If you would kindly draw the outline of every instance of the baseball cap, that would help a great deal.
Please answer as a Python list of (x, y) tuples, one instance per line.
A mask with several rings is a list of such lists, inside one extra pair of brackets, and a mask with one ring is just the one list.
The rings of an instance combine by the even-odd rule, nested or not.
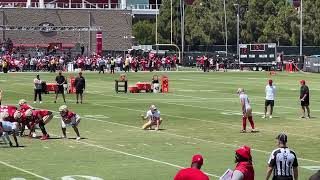
[(236, 150), (235, 152), (244, 158), (248, 159), (248, 160), (252, 159), (251, 152), (251, 148), (248, 146), (243, 146), (237, 149)]
[(306, 83), (305, 80), (301, 80), (300, 82), (301, 84), (305, 84)]
[(288, 138), (286, 134), (285, 133), (281, 133), (275, 138), (284, 143), (286, 143), (288, 139)]
[(202, 155), (198, 154), (197, 154), (193, 156), (192, 159), (192, 163), (196, 163), (200, 165), (203, 165), (203, 159)]
[(273, 82), (271, 78), (268, 82), (270, 84), (274, 83)]

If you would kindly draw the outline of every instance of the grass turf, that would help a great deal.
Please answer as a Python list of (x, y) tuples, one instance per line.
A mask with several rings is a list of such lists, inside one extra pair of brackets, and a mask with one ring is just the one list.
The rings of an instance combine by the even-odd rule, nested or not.
[[(265, 174), (266, 166), (269, 155), (276, 146), (275, 138), (282, 130), (288, 134), (289, 147), (296, 151), (300, 166), (320, 166), (319, 143), (320, 137), (319, 104), (320, 77), (316, 74), (298, 74), (279, 73), (275, 76), (271, 76), (265, 72), (243, 72), (213, 73), (191, 72), (172, 72), (164, 73), (129, 73), (128, 78), (131, 85), (139, 81), (150, 81), (154, 74), (169, 76), (169, 94), (115, 94), (114, 89), (114, 81), (119, 75), (84, 73), (87, 83), (84, 104), (75, 104), (75, 95), (67, 95), (67, 105), (83, 118), (79, 126), (81, 135), (84, 139), (77, 143), (73, 138), (64, 140), (56, 138), (61, 135), (60, 122), (58, 115), (46, 126), (48, 133), (54, 138), (43, 142), (38, 139), (18, 138), (23, 148), (9, 148), (0, 144), (1, 167), (2, 173), (0, 179), (6, 180), (16, 177), (22, 177), (26, 179), (60, 179), (64, 176), (75, 175), (95, 176), (107, 180), (134, 180), (143, 179), (166, 180), (172, 179), (180, 167), (189, 167), (192, 154), (201, 153), (205, 158), (202, 170), (210, 174), (210, 179), (219, 179), (215, 176), (222, 175), (225, 170), (234, 168), (234, 150), (241, 145), (248, 145), (252, 147), (256, 179), (263, 179)], [(32, 81), (36, 74), (29, 73), (11, 73), (6, 75), (0, 74), (0, 88), (4, 90), (3, 104), (17, 104), (18, 100), (23, 98), (28, 100), (34, 107), (57, 111), (63, 100), (59, 97), (57, 104), (53, 104), (54, 94), (43, 95), (43, 104), (33, 104), (33, 86)], [(235, 92), (239, 87), (244, 87), (253, 105), (255, 124), (260, 133), (252, 133), (240, 134), (241, 120), (239, 100)], [(144, 114), (151, 104), (157, 105), (164, 120), (161, 132), (147, 131), (140, 130), (142, 123), (139, 115)], [(277, 95), (274, 115), (274, 119), (262, 119), (261, 114), (264, 108), (264, 89), (268, 78), (273, 79), (277, 88)], [(302, 78), (306, 80), (311, 92), (311, 105), (312, 119), (299, 119), (299, 82)], [(300, 179), (306, 180), (314, 172), (305, 168), (299, 167)], [(51, 83), (54, 79), (56, 74), (42, 73), (41, 79)], [(75, 137), (73, 129), (68, 128), (68, 137)], [(10, 168), (4, 163), (9, 164), (19, 169)], [(38, 177), (29, 173), (35, 173)]]

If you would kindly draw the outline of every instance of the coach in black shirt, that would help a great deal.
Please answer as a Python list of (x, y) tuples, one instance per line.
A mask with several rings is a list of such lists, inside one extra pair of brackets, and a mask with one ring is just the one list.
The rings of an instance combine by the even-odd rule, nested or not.
[(278, 147), (280, 147), (276, 149), (271, 153), (270, 158), (268, 162), (268, 168), (266, 178), (266, 180), (269, 180), (273, 170), (273, 179), (271, 180), (298, 180), (298, 163), (297, 158), (295, 152), (289, 149), (286, 144), (288, 139), (286, 134), (282, 133), (278, 135), (276, 139), (278, 140)]
[(307, 110), (307, 118), (310, 118), (310, 114), (309, 101), (309, 89), (307, 85), (306, 87), (306, 83), (305, 80), (301, 80), (300, 82), (301, 86), (300, 91), (300, 99), (301, 103), (302, 111), (303, 114), (301, 118), (305, 118), (305, 110)]
[(77, 104), (79, 103), (78, 98), (79, 100), (79, 94), (80, 96), (80, 102), (82, 105), (83, 96), (83, 92), (85, 89), (85, 79), (82, 75), (82, 72), (79, 72), (79, 76), (75, 79), (76, 95)]
[(65, 84), (66, 80), (66, 78), (62, 75), (62, 71), (59, 71), (59, 73), (55, 80), (57, 84), (56, 96), (55, 99), (54, 103), (56, 103), (57, 98), (59, 93), (61, 93), (63, 97), (64, 103), (66, 103), (64, 91), (64, 89), (63, 85)]

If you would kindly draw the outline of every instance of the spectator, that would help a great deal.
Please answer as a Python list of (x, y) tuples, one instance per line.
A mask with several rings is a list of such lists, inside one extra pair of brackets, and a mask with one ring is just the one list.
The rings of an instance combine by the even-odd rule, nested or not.
[(297, 158), (295, 152), (288, 148), (286, 144), (288, 139), (286, 134), (282, 133), (278, 135), (276, 139), (278, 140), (278, 147), (280, 147), (276, 149), (271, 153), (270, 158), (268, 162), (268, 168), (266, 178), (266, 180), (270, 180), (269, 179), (272, 173), (272, 171), (274, 171), (274, 175), (273, 180), (298, 180), (298, 163)]
[(34, 103), (38, 102), (37, 101), (37, 97), (39, 96), (39, 100), (40, 104), (42, 103), (42, 99), (41, 95), (42, 91), (42, 80), (41, 82), (39, 74), (37, 74), (35, 79), (34, 80)]
[(105, 73), (104, 68), (105, 70), (105, 60), (103, 58), (99, 58), (98, 62), (99, 66), (99, 74), (100, 74), (102, 70), (103, 74)]
[(206, 175), (200, 170), (203, 164), (203, 157), (200, 155), (194, 155), (192, 159), (191, 167), (190, 168), (186, 168), (179, 171), (174, 178), (174, 180), (209, 180), (209, 177)]
[(320, 170), (317, 172), (308, 179), (310, 180), (320, 180)]
[(66, 78), (62, 75), (62, 71), (60, 69), (59, 73), (58, 77), (57, 75), (55, 80), (57, 84), (57, 86), (56, 95), (54, 103), (56, 103), (57, 98), (59, 93), (61, 93), (63, 97), (64, 103), (66, 103), (64, 91), (64, 87), (63, 86), (66, 81)]
[(241, 147), (235, 151), (236, 155), (235, 156), (235, 161), (237, 164), (235, 169), (231, 180), (254, 180), (254, 170), (252, 162), (251, 150), (250, 147), (246, 146), (243, 146)]
[(82, 75), (82, 72), (79, 72), (79, 76), (75, 79), (76, 95), (76, 101), (77, 99), (76, 103), (78, 104), (79, 103), (78, 99), (79, 101), (79, 94), (80, 96), (80, 102), (82, 105), (83, 99), (83, 92), (85, 89), (85, 79)]

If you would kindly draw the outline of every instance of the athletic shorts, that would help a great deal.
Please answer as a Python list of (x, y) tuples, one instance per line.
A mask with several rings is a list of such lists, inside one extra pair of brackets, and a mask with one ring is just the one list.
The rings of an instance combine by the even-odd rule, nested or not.
[(77, 115), (73, 116), (70, 123), (65, 123), (61, 118), (61, 126), (62, 128), (66, 128), (68, 126), (78, 126), (78, 124), (79, 124), (81, 119), (79, 115), (75, 114)]
[(309, 106), (309, 100), (303, 100), (305, 101), (301, 101), (301, 106)]
[(58, 93), (63, 94), (64, 94), (64, 89), (63, 85), (58, 85), (57, 88), (57, 92), (56, 93), (60, 94)]
[(265, 106), (270, 106), (268, 105), (273, 106), (274, 106), (274, 100), (265, 100)]
[(83, 94), (83, 89), (76, 89), (76, 94)]
[(287, 177), (283, 176), (275, 176), (271, 179), (274, 180), (293, 180), (293, 177), (291, 176)]

